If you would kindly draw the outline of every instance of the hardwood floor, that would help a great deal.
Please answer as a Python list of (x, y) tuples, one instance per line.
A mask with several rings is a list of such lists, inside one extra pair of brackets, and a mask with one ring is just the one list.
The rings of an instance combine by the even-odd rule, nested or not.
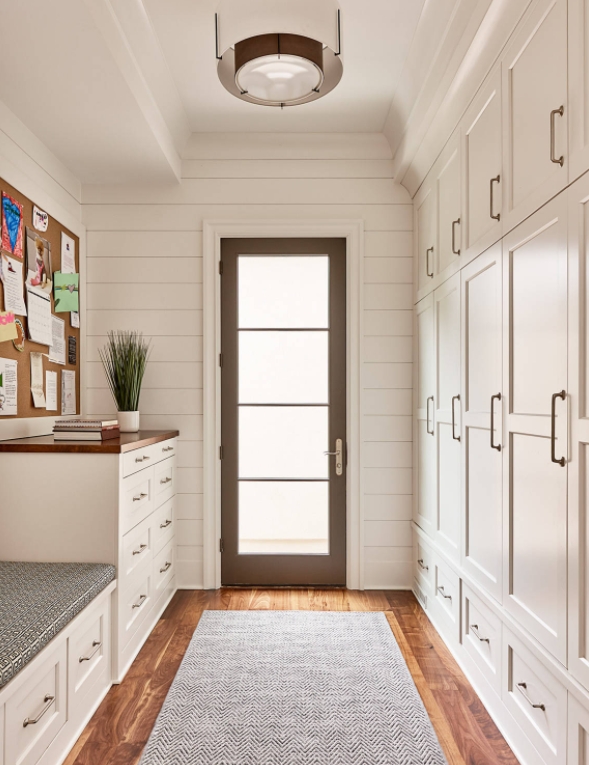
[(65, 765), (136, 765), (202, 612), (207, 609), (260, 609), (384, 611), (399, 644), (436, 731), (450, 765), (517, 765), (518, 762), (468, 682), (412, 594), (408, 592), (286, 589), (222, 589), (218, 591), (178, 591), (121, 684), (112, 688), (66, 760)]

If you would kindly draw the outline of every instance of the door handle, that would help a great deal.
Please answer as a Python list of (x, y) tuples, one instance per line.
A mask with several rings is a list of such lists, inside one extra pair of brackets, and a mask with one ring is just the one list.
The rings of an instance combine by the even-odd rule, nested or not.
[(460, 435), (456, 436), (455, 433), (455, 402), (460, 400), (460, 395), (452, 396), (452, 438), (460, 443), (461, 438)]
[(341, 476), (343, 473), (343, 439), (336, 439), (335, 446), (335, 451), (325, 451), (324, 454), (326, 456), (334, 456), (336, 460), (335, 468), (336, 476)]
[(459, 218), (453, 221), (452, 224), (452, 250), (453, 254), (460, 256), (461, 252), (460, 248), (456, 249), (455, 246), (455, 227), (461, 223), (461, 221), (460, 216)]
[(490, 218), (495, 220), (500, 221), (500, 213), (494, 214), (494, 203), (493, 188), (493, 184), (495, 183), (499, 184), (501, 179), (499, 174), (495, 177), (490, 179)]
[(551, 404), (551, 461), (564, 467), (566, 463), (566, 457), (557, 458), (555, 453), (556, 449), (556, 399), (560, 398), (564, 401), (566, 401), (566, 391), (564, 390), (552, 395)]
[(494, 400), (501, 401), (503, 396), (499, 393), (491, 396), (490, 417), (490, 442), (491, 448), (496, 450), (500, 452), (502, 448), (501, 444), (494, 444), (494, 430), (495, 426), (494, 415)]
[(564, 114), (564, 105), (559, 108), (551, 111), (550, 116), (550, 156), (551, 162), (558, 164), (562, 167), (564, 163), (564, 155), (557, 158), (555, 156), (555, 116), (558, 115), (562, 117)]
[(430, 259), (429, 254), (434, 252), (434, 247), (431, 247), (426, 250), (426, 275), (431, 278), (435, 277), (434, 276), (433, 268), (432, 267), (431, 274), (429, 269)]
[(430, 418), (430, 409), (429, 402), (434, 402), (434, 396), (429, 396), (426, 401), (426, 429), (428, 434), (434, 435), (434, 430), (433, 417), (432, 420), (432, 427), (431, 432), (429, 428)]

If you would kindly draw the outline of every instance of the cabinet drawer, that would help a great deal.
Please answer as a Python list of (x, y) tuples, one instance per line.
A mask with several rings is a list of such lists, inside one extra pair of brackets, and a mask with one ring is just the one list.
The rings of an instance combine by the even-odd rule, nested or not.
[(156, 555), (174, 536), (175, 527), (174, 518), (174, 500), (170, 499), (154, 512), (152, 518), (153, 551)]
[(434, 570), (433, 556), (430, 548), (416, 535), (414, 543), (415, 575), (418, 582), (425, 588), (427, 592), (431, 594), (433, 588)]
[(434, 591), (432, 600), (435, 605), (435, 612), (440, 615), (441, 627), (452, 640), (458, 641), (460, 636), (460, 579), (447, 565), (437, 559), (434, 563)]
[(6, 721), (6, 763), (13, 765), (34, 765), (65, 724), (67, 719), (66, 700), (67, 656), (66, 641), (64, 640), (37, 665), (29, 678), (8, 700), (5, 707)]
[(548, 765), (561, 765), (566, 762), (567, 692), (558, 681), (532, 654), (523, 644), (504, 627), (503, 632), (504, 638), (502, 696), (504, 704)]
[(122, 473), (123, 477), (129, 476), (147, 467), (152, 466), (165, 459), (175, 455), (176, 449), (176, 439), (169, 439), (169, 440), (131, 451), (122, 455)]
[(155, 494), (156, 502), (155, 506), (158, 507), (164, 502), (174, 495), (175, 491), (174, 468), (175, 460), (169, 457), (156, 467), (155, 472)]
[(463, 609), (462, 642), (466, 650), (499, 696), (501, 695), (501, 633), (502, 627), (500, 619), (467, 587), (463, 584)]
[(153, 600), (153, 589), (152, 567), (146, 569), (139, 569), (129, 583), (127, 590), (119, 592), (120, 636), (120, 644), (123, 648), (139, 628), (150, 611)]
[(152, 468), (146, 469), (135, 475), (123, 479), (121, 503), (121, 532), (124, 534), (134, 527), (150, 514), (154, 508), (154, 472)]
[(158, 599), (162, 591), (173, 576), (175, 572), (174, 561), (174, 542), (172, 539), (154, 559), (153, 571), (154, 591), (154, 600)]
[(107, 676), (110, 680), (110, 600), (105, 599), (99, 608), (91, 608), (88, 616), (76, 629), (69, 638), (68, 649), (69, 675), (69, 707), (72, 711), (72, 704), (77, 704), (78, 699), (82, 699), (101, 676)]
[(153, 550), (152, 525), (151, 527), (153, 515), (146, 518), (123, 537), (122, 544), (122, 570), (120, 578), (120, 585), (124, 590), (127, 587), (131, 574), (136, 570), (147, 564), (152, 560)]

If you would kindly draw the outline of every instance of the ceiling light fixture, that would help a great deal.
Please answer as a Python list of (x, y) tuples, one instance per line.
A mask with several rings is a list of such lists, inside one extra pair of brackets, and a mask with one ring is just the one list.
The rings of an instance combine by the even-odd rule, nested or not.
[(220, 0), (215, 18), (216, 50), (219, 77), (224, 87), (233, 95), (243, 100), (257, 104), (282, 107), (303, 104), (319, 99), (334, 89), (341, 79), (343, 71), (341, 52), (341, 14), (336, 0), (259, 0)]

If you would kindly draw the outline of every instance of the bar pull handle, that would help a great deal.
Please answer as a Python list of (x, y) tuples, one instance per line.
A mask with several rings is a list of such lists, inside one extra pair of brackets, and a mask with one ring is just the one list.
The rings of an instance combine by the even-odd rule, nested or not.
[(46, 704), (39, 714), (34, 718), (26, 718), (23, 722), (23, 727), (26, 727), (31, 724), (37, 724), (44, 715), (49, 709), (55, 701), (55, 696), (47, 694), (44, 698), (44, 703)]
[(564, 467), (566, 463), (566, 457), (556, 458), (556, 400), (559, 398), (566, 402), (566, 391), (564, 390), (552, 395), (551, 402), (551, 461)]
[(435, 277), (434, 276), (433, 267), (430, 273), (430, 253), (434, 253), (434, 247), (431, 247), (426, 250), (426, 275), (431, 278)]
[(490, 444), (491, 448), (496, 450), (500, 452), (502, 448), (501, 444), (495, 444), (494, 441), (495, 419), (494, 416), (494, 404), (495, 400), (500, 402), (502, 399), (502, 395), (503, 394), (499, 393), (491, 396), (490, 417)]
[(443, 586), (438, 586), (437, 589), (439, 591), (443, 598), (448, 599), (452, 601), (452, 596), (446, 594)]
[(430, 421), (430, 400), (433, 406), (434, 400), (434, 396), (427, 397), (426, 406), (426, 427), (427, 433), (433, 436), (434, 434), (434, 428), (433, 417), (432, 420), (432, 427), (431, 431), (429, 427)]
[(83, 656), (79, 657), (79, 664), (86, 661), (90, 661), (96, 654), (99, 650), (102, 644), (102, 641), (93, 641), (92, 646), (94, 650), (87, 656)]
[(429, 570), (429, 566), (425, 565), (423, 558), (419, 559), (418, 558), (417, 562), (419, 566), (422, 570), (427, 571)]
[(456, 249), (455, 245), (456, 233), (455, 235), (456, 229), (455, 227), (461, 223), (461, 219), (460, 217), (452, 222), (452, 250), (453, 254), (460, 256), (461, 252), (460, 248)]
[(539, 704), (533, 703), (529, 696), (527, 694), (527, 685), (524, 681), (520, 683), (517, 683), (517, 687), (520, 692), (525, 699), (530, 705), (533, 709), (540, 709), (543, 711), (547, 710), (544, 704)]
[(474, 634), (477, 639), (482, 642), (486, 642), (490, 645), (490, 639), (481, 636), (478, 631), (478, 625), (476, 624), (470, 624), (469, 627), (470, 631)]
[(490, 218), (495, 220), (500, 221), (500, 213), (494, 214), (494, 197), (493, 192), (494, 188), (493, 184), (499, 184), (501, 180), (500, 174), (495, 177), (490, 179)]
[(133, 497), (133, 502), (140, 501), (148, 496), (148, 494), (146, 493), (141, 493), (138, 495)]
[(135, 462), (137, 463), (141, 463), (146, 460), (148, 460), (151, 458), (147, 455), (144, 455), (139, 458), (135, 458)]
[(147, 599), (147, 595), (141, 595), (138, 602), (132, 605), (132, 609), (140, 608), (145, 602)]
[(460, 402), (460, 395), (452, 396), (452, 438), (458, 442), (462, 441), (460, 435), (456, 436), (455, 433), (455, 403), (456, 401)]
[(159, 524), (161, 529), (166, 528), (170, 525), (172, 524), (172, 520), (168, 519), (166, 519), (166, 520), (163, 524)]
[(163, 447), (162, 450), (163, 453), (169, 452), (174, 450), (174, 447), (172, 446), (168, 446), (170, 447)]
[(555, 156), (555, 116), (558, 115), (562, 117), (564, 114), (564, 105), (559, 108), (551, 111), (550, 116), (550, 156), (551, 162), (558, 164), (562, 167), (564, 163), (564, 155), (557, 158)]
[(141, 554), (147, 549), (148, 545), (146, 544), (141, 544), (139, 548), (138, 549), (133, 551), (132, 554), (133, 556)]
[(173, 479), (169, 476), (168, 476), (164, 479), (160, 479), (160, 484), (164, 485), (170, 483), (172, 480)]
[(167, 561), (166, 560), (165, 566), (160, 569), (160, 573), (164, 573), (168, 571), (172, 565), (172, 563)]

